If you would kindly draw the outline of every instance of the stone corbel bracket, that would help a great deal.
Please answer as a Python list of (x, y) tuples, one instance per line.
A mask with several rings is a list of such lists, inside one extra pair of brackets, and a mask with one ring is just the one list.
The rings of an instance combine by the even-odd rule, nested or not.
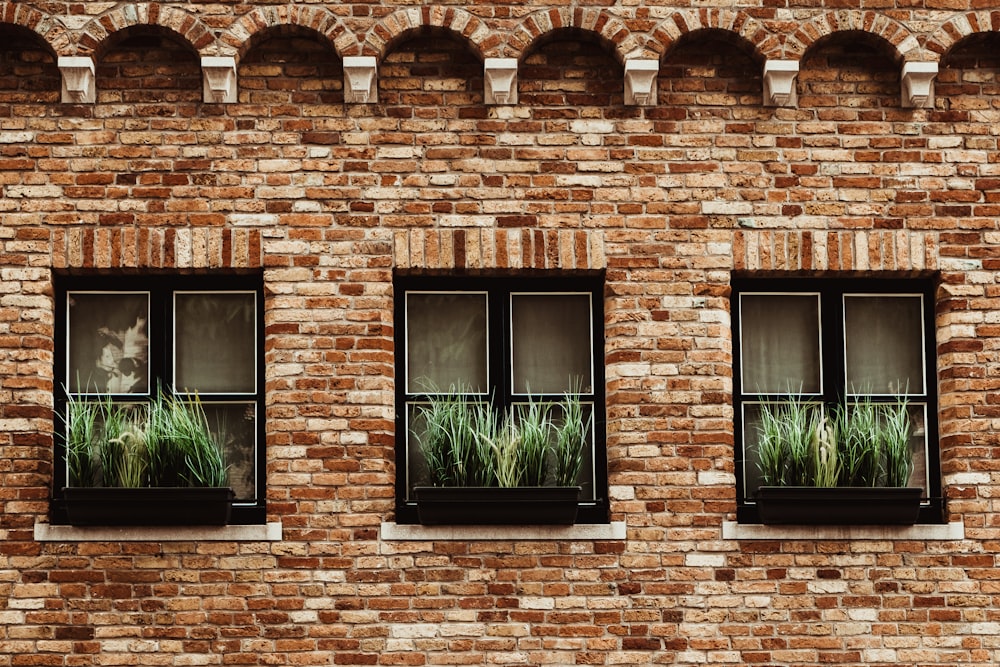
[(765, 106), (782, 107), (795, 107), (797, 103), (796, 80), (799, 69), (799, 62), (794, 60), (769, 60), (764, 63), (763, 78), (763, 94)]
[(656, 84), (659, 70), (659, 61), (652, 59), (626, 59), (625, 64), (624, 104), (628, 105), (641, 106), (651, 106), (657, 104), (657, 88)]
[(486, 58), (484, 62), (484, 98), (485, 104), (494, 105), (510, 105), (517, 104), (518, 99), (517, 80), (518, 61), (514, 58)]
[(938, 72), (938, 62), (905, 62), (902, 68), (901, 79), (901, 103), (904, 108), (934, 108), (934, 80)]
[(207, 103), (237, 103), (237, 72), (235, 58), (230, 56), (226, 57), (207, 56), (202, 58), (201, 63), (203, 78), (203, 100)]
[(96, 99), (95, 66), (93, 60), (89, 57), (76, 57), (60, 56), (56, 62), (61, 74), (61, 102), (66, 103), (94, 103)]
[(375, 56), (352, 56), (343, 58), (343, 66), (345, 79), (344, 84), (344, 95), (346, 103), (372, 104), (377, 102), (377, 62)]

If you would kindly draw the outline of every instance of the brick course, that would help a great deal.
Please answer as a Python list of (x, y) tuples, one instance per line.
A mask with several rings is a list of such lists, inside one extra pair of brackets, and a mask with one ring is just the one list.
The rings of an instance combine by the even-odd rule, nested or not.
[[(998, 12), (961, 2), (856, 9), (818, 0), (779, 7), (694, 8), (675, 3), (472, 5), (204, 3), (0, 2), (0, 665), (380, 664), (998, 665), (996, 562), (998, 310)], [(53, 465), (54, 272), (261, 271), (265, 285), (268, 517), (284, 526), (280, 542), (39, 542), (32, 527), (47, 520)], [(386, 540), (379, 524), (393, 520), (395, 463), (392, 271), (490, 273), (605, 270), (607, 443), (612, 518), (627, 525), (626, 540)], [(722, 523), (735, 517), (729, 282), (732, 272), (941, 277), (936, 304), (941, 458), (950, 520), (964, 524), (965, 539), (723, 539)], [(57, 56), (93, 55), (97, 65), (97, 103), (61, 104)], [(230, 54), (238, 59), (239, 103), (203, 104), (199, 58)], [(763, 107), (761, 62), (776, 58), (800, 60), (797, 108)], [(934, 109), (901, 108), (899, 71), (902, 60), (940, 62)], [(520, 58), (518, 106), (483, 105), (484, 57)], [(379, 101), (371, 105), (344, 104), (342, 57), (377, 56)], [(660, 58), (657, 106), (623, 105), (623, 59)]]

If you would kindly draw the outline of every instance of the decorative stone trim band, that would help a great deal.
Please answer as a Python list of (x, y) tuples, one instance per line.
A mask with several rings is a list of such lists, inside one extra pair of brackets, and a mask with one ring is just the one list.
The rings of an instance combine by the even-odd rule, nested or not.
[[(95, 65), (91, 57), (61, 56), (57, 62), (62, 76), (61, 99), (64, 103), (90, 104), (96, 102)], [(206, 56), (201, 59), (203, 78), (203, 100), (207, 103), (237, 103), (237, 62), (233, 56)], [(345, 103), (374, 104), (378, 102), (377, 81), (378, 62), (374, 56), (348, 56), (343, 58)], [(484, 102), (488, 105), (517, 105), (518, 60), (514, 58), (484, 58)], [(659, 60), (631, 58), (624, 61), (624, 104), (639, 106), (654, 106), (657, 102), (657, 80), (659, 72)], [(767, 60), (763, 69), (763, 98), (765, 106), (792, 107), (797, 105), (796, 83), (799, 67), (798, 60)], [(939, 69), (936, 62), (905, 62), (901, 74), (901, 103), (906, 108), (934, 108), (933, 83)]]

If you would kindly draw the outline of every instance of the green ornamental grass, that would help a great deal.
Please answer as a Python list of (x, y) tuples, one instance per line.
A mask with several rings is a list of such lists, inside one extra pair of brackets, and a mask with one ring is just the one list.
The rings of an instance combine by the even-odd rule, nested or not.
[(70, 486), (90, 487), (98, 483), (100, 469), (95, 454), (94, 445), (102, 429), (103, 404), (97, 401), (78, 399), (70, 395), (64, 418), (64, 424), (66, 436), (66, 454), (68, 481)]
[(79, 398), (69, 396), (66, 409), (65, 438), (69, 486), (140, 487), (223, 487), (228, 484), (228, 470), (222, 444), (212, 431), (198, 395), (183, 397), (159, 391), (149, 403), (115, 403), (110, 396)]
[(479, 401), (464, 388), (452, 386), (447, 392), (430, 393), (428, 402), (418, 408), (415, 432), (432, 486), (465, 487), (473, 486), (502, 487), (557, 485), (575, 487), (582, 466), (583, 452), (590, 425), (584, 421), (578, 394), (569, 394), (558, 406), (563, 417), (560, 423), (553, 417), (554, 405), (533, 399), (502, 414), (497, 413), (488, 402)]
[(891, 403), (876, 402), (867, 397), (834, 406), (827, 415), (819, 404), (810, 403), (796, 395), (782, 401), (761, 404), (756, 451), (762, 485), (771, 486), (868, 487), (883, 486), (898, 487), (907, 486), (913, 467), (913, 454), (910, 447), (911, 423), (907, 403), (903, 398)]
[(555, 484), (559, 486), (576, 486), (583, 464), (585, 446), (592, 427), (592, 415), (585, 419), (583, 406), (578, 392), (567, 392), (562, 403), (562, 419), (555, 427), (556, 434), (555, 443)]
[(794, 396), (788, 400), (778, 403), (763, 403), (760, 407), (760, 422), (757, 446), (759, 463), (763, 484), (778, 486), (813, 486), (814, 435), (821, 418), (818, 406)]

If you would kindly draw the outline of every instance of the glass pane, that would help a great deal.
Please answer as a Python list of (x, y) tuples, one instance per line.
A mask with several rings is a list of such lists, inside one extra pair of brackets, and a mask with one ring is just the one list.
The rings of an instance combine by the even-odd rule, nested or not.
[(229, 472), (229, 486), (234, 489), (237, 501), (252, 501), (256, 499), (256, 406), (251, 402), (229, 403), (210, 403), (203, 402), (202, 406), (208, 421), (209, 427), (223, 447)]
[(577, 389), (585, 393), (593, 392), (592, 365), (592, 330), (590, 293), (575, 294), (516, 294), (511, 296), (512, 312), (512, 371), (513, 389), (515, 393), (558, 394)]
[(743, 433), (744, 455), (743, 469), (744, 491), (745, 500), (753, 501), (755, 493), (761, 484), (761, 475), (759, 464), (758, 448), (761, 423), (761, 408), (759, 403), (744, 403), (743, 408)]
[(406, 294), (407, 393), (445, 391), (454, 386), (482, 393), (488, 387), (487, 366), (487, 306), (486, 295), (481, 293), (411, 293)]
[(872, 394), (881, 395), (902, 393), (924, 394), (924, 379), (922, 299), (921, 295), (887, 296), (844, 296), (847, 387), (852, 394)]
[[(586, 440), (588, 444), (582, 453), (583, 460), (577, 482), (581, 489), (580, 500), (586, 502), (595, 500), (595, 489), (593, 411), (593, 403), (581, 403), (584, 423), (589, 426)], [(558, 428), (564, 421), (564, 409), (558, 404), (553, 404), (549, 413), (554, 426)], [(526, 410), (529, 404), (515, 404)], [(547, 484), (554, 483), (554, 480), (547, 480)]]
[(822, 392), (820, 365), (820, 322), (818, 295), (744, 294), (740, 298), (740, 313), (742, 388), (744, 393), (776, 394), (785, 393), (802, 393), (813, 394)]
[(420, 435), (426, 427), (423, 414), (420, 406), (426, 406), (426, 403), (418, 404), (408, 403), (406, 407), (407, 413), (407, 473), (406, 496), (408, 501), (413, 499), (412, 489), (416, 486), (430, 485), (430, 476), (426, 460), (421, 451), (420, 444)]
[(911, 429), (910, 446), (913, 456), (913, 470), (910, 476), (908, 487), (919, 487), (923, 489), (925, 498), (929, 496), (928, 447), (928, 440), (926, 428), (927, 421), (926, 416), (926, 404), (917, 404), (911, 403), (907, 405), (910, 415)]
[(149, 389), (149, 340), (148, 336), (149, 304), (149, 293), (110, 293), (70, 292), (67, 296), (68, 309), (67, 380), (69, 391), (76, 393), (146, 393)]
[(251, 292), (208, 292), (204, 293), (175, 293), (175, 389), (184, 392), (215, 393), (256, 393), (256, 295)]

